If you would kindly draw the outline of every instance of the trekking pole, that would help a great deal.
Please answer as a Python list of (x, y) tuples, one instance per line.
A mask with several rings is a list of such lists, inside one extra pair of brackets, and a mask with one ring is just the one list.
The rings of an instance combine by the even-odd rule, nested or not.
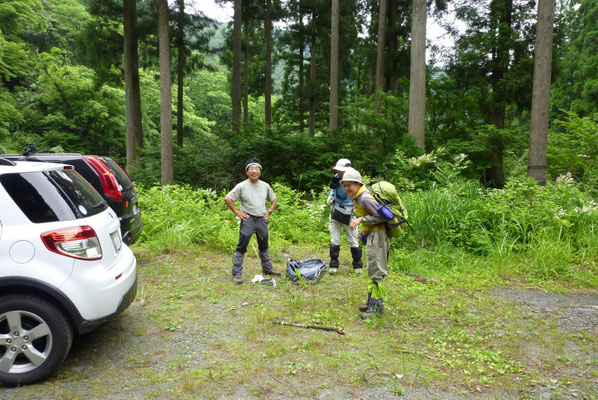
[(341, 335), (345, 335), (345, 332), (343, 328), (326, 327), (320, 326), (302, 324), (292, 323), (284, 321), (274, 321), (273, 323), (278, 325), (291, 326), (306, 328), (311, 329), (315, 329), (328, 331), (332, 331), (336, 332)]

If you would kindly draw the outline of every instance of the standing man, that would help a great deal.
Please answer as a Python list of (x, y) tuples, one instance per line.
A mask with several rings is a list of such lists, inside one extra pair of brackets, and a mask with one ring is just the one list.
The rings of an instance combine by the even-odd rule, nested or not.
[[(268, 249), (268, 223), (271, 215), (276, 206), (277, 199), (269, 184), (258, 179), (262, 170), (261, 161), (256, 158), (252, 158), (246, 162), (245, 171), (248, 179), (236, 185), (227, 195), (224, 200), (231, 211), (241, 219), (239, 241), (232, 257), (233, 264), (232, 275), (235, 283), (242, 284), (242, 266), (246, 250), (252, 235), (256, 234), (261, 262), (262, 274), (267, 275), (282, 275), (273, 268)], [(239, 199), (241, 204), (241, 210), (237, 209), (233, 203)], [(271, 202), (266, 209), (266, 201)]]
[(329, 224), (329, 230), (331, 235), (329, 273), (333, 274), (337, 273), (340, 265), (339, 260), (341, 237), (342, 230), (344, 230), (349, 243), (353, 261), (352, 265), (356, 274), (361, 274), (363, 265), (361, 260), (362, 254), (362, 250), (358, 243), (357, 230), (351, 229), (349, 225), (351, 221), (354, 208), (353, 202), (340, 183), (344, 173), (351, 165), (350, 160), (342, 158), (338, 160), (336, 164), (332, 169), (335, 174), (330, 181), (330, 186), (331, 190), (326, 203), (332, 206)]
[(386, 220), (378, 211), (379, 203), (374, 199), (363, 183), (360, 173), (352, 168), (348, 168), (345, 172), (341, 182), (348, 195), (353, 199), (357, 218), (350, 222), (350, 227), (356, 230), (358, 225), (362, 225), (360, 236), (365, 238), (368, 275), (370, 279), (367, 290), (368, 298), (367, 303), (359, 307), (361, 319), (365, 319), (384, 312), (383, 298), (384, 294), (383, 283), (388, 273), (387, 265), (390, 246), (390, 239), (386, 231)]

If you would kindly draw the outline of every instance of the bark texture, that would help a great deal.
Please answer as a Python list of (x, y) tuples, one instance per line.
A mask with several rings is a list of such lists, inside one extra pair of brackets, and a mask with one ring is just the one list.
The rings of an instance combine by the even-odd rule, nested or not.
[(417, 146), (423, 149), (425, 148), (425, 113), (426, 91), (426, 65), (425, 61), (426, 39), (426, 21), (427, 17), (426, 0), (412, 0), (411, 51), (410, 78), (408, 132), (416, 139)]
[(332, 135), (336, 134), (339, 128), (339, 111), (338, 107), (339, 103), (339, 36), (340, 32), (339, 27), (339, 0), (332, 0), (331, 21), (331, 44), (330, 67), (330, 109), (329, 124), (330, 134)]
[(184, 121), (184, 102), (183, 98), (184, 80), (184, 72), (186, 59), (185, 56), (184, 31), (185, 24), (184, 13), (184, 0), (178, 0), (178, 23), (177, 40), (178, 54), (177, 77), (177, 144), (179, 147), (183, 147)]
[(136, 0), (124, 0), (123, 5), (124, 66), (125, 96), (126, 134), (126, 152), (127, 166), (133, 165), (137, 158), (137, 149), (143, 148), (143, 137), (141, 115), (141, 107), (138, 65), (137, 25), (136, 4)]
[(161, 100), (160, 105), (161, 141), (161, 184), (164, 185), (174, 184), (173, 153), (172, 114), (171, 83), (170, 48), (168, 25), (169, 12), (167, 0), (158, 0), (158, 28), (159, 50), (160, 80), (160, 96)]
[(536, 41), (534, 59), (534, 69), (532, 99), (528, 166), (527, 175), (542, 185), (546, 185), (547, 150), (549, 119), (551, 76), (554, 17), (555, 0), (539, 0), (538, 5)]
[(242, 0), (234, 0), (234, 12), (233, 43), (233, 57), (232, 80), (232, 89), (231, 93), (232, 107), (232, 119), (233, 131), (237, 133), (240, 131), (241, 117), (241, 39), (242, 17)]
[(375, 113), (380, 114), (382, 110), (382, 99), (380, 91), (382, 91), (384, 87), (384, 58), (386, 39), (386, 29), (387, 7), (387, 0), (380, 0), (379, 20), (377, 44), (376, 78), (375, 97)]

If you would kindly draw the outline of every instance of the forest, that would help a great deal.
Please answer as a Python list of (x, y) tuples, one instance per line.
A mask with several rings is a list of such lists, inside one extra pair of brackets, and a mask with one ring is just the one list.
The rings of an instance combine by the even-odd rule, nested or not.
[[(2, 391), (9, 398), (393, 398), (407, 394), (409, 398), (486, 399), (580, 398), (596, 400), (598, 367), (598, 6), (597, 0), (216, 0), (216, 4), (234, 9), (230, 23), (208, 19), (197, 0), (0, 0), (0, 153), (20, 153), (33, 142), (42, 150), (111, 156), (126, 169), (136, 186), (144, 230), (132, 248), (138, 260), (139, 284), (136, 301), (117, 321), (79, 339), (60, 374), (41, 385)], [(332, 168), (339, 158), (349, 158), (366, 183), (386, 180), (397, 186), (413, 228), (391, 242), (385, 315), (362, 322), (355, 311), (365, 294), (365, 276), (352, 273), (346, 239), (342, 240), (339, 273), (312, 285), (294, 285), (282, 276), (275, 286), (230, 283), (231, 254), (239, 238), (239, 221), (223, 201), (227, 192), (243, 179), (246, 159), (261, 158), (263, 180), (270, 184), (279, 200), (269, 223), (269, 249), (276, 268), (284, 271), (287, 259), (328, 258), (330, 209), (326, 205)], [(345, 328), (347, 336), (323, 336), (329, 333), (271, 325), (272, 319)], [(248, 247), (245, 276), (260, 271), (255, 240)], [(431, 25), (443, 32), (441, 38), (427, 30)]]
[[(183, 183), (206, 188), (229, 188), (239, 177), (243, 161), (256, 154), (267, 166), (263, 177), (307, 192), (326, 184), (331, 166), (341, 156), (352, 160), (357, 169), (370, 176), (395, 179), (404, 191), (428, 187), (436, 163), (463, 157), (467, 165), (459, 174), (491, 188), (503, 188), (509, 178), (527, 175), (544, 184), (568, 173), (591, 194), (596, 190), (598, 88), (596, 25), (598, 6), (594, 0), (542, 1), (494, 0), (477, 2), (438, 0), (432, 2), (349, 0), (341, 2), (322, 0), (234, 1), (235, 17), (232, 23), (216, 23), (195, 10), (193, 2), (62, 0), (5, 0), (0, 3), (0, 144), (2, 153), (19, 152), (29, 143), (52, 150), (110, 155), (124, 165), (137, 183)], [(442, 25), (451, 48), (425, 39), (427, 19)], [(536, 14), (544, 2), (549, 6), (545, 21)], [(545, 39), (547, 52), (534, 55), (540, 39)], [(160, 34), (160, 7), (164, 8), (164, 26)], [(409, 160), (426, 155), (417, 166)], [(548, 35), (536, 34), (542, 28)]]

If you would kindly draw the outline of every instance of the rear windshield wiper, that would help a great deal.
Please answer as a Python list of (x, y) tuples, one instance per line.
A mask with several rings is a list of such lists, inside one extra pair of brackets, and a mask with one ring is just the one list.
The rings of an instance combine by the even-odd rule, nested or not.
[(101, 207), (108, 204), (107, 203), (105, 200), (102, 200), (102, 201), (92, 206), (92, 209), (100, 208)]

